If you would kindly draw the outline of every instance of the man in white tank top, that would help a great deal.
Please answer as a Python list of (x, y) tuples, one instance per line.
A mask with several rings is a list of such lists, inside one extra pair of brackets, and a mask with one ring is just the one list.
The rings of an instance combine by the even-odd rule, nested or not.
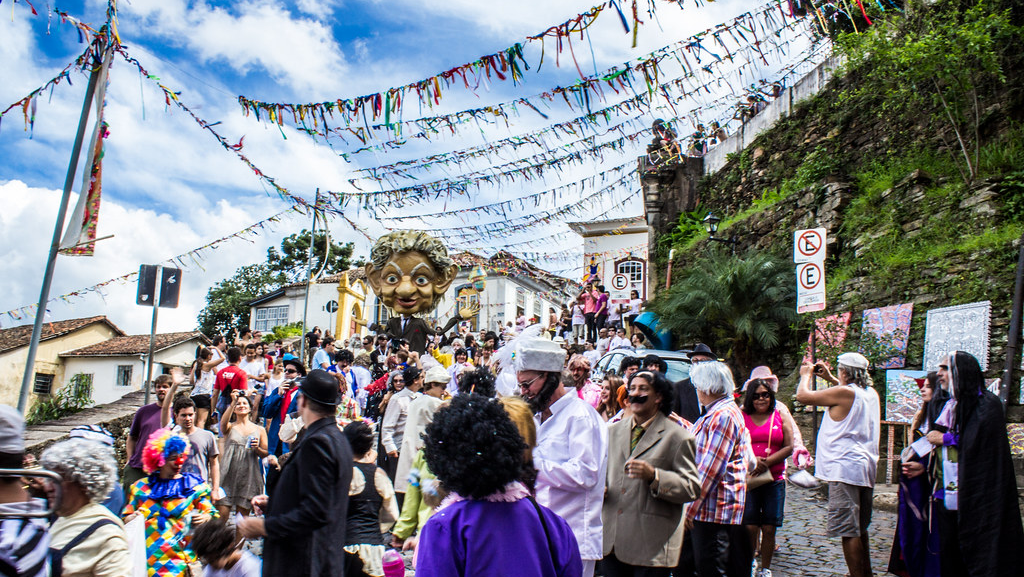
[[(867, 531), (871, 520), (873, 490), (879, 456), (880, 424), (880, 409), (878, 393), (872, 388), (868, 359), (858, 353), (849, 352), (838, 356), (838, 380), (821, 361), (815, 365), (804, 363), (801, 368), (796, 400), (806, 405), (827, 407), (817, 436), (815, 459), (815, 477), (828, 483), (829, 493), (827, 528), (829, 537), (841, 537), (844, 555), (851, 577), (870, 577), (871, 573)], [(811, 380), (815, 374), (835, 385), (820, 391), (811, 390)]]

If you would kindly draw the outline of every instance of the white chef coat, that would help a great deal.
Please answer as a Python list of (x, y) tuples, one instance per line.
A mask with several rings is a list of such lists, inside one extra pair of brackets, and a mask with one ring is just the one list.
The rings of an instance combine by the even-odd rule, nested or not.
[(402, 445), (405, 428), (408, 416), (408, 407), (413, 400), (421, 395), (417, 392), (413, 392), (406, 387), (392, 395), (388, 403), (382, 423), (382, 431), (381, 435), (382, 443), (386, 451), (399, 451)]
[(538, 473), (536, 484), (536, 500), (551, 509), (570, 524), (578, 543), (583, 561), (602, 559), (602, 513), (608, 453), (608, 435), (607, 426), (592, 406), (580, 399), (572, 390), (551, 405), (552, 416), (541, 423), (539, 414), (534, 417), (537, 423), (537, 447), (533, 450), (534, 463)]

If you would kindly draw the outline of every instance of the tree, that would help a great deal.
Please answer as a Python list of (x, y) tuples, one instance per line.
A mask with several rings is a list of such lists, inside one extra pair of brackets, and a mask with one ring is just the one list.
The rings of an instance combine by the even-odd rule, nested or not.
[(206, 305), (198, 315), (198, 329), (206, 335), (229, 334), (235, 329), (249, 327), (250, 317), (249, 301), (278, 288), (286, 282), (285, 276), (279, 272), (275, 272), (266, 264), (258, 263), (240, 267), (232, 277), (219, 282), (209, 289), (206, 299)]
[[(310, 234), (308, 230), (303, 229), (300, 233), (290, 235), (282, 240), (280, 253), (276, 247), (269, 248), (267, 252), (267, 261), (270, 271), (277, 273), (283, 273), (288, 279), (297, 280), (304, 278), (307, 269)], [(322, 268), (326, 259), (327, 265), (324, 269), (324, 274), (338, 274), (350, 268), (353, 249), (353, 243), (341, 244), (330, 241), (330, 251), (327, 250), (328, 242), (328, 234), (319, 231), (315, 236), (313, 255), (313, 270), (314, 274)]]
[(738, 256), (723, 250), (708, 250), (709, 254), (681, 272), (672, 288), (658, 297), (651, 307), (659, 315), (661, 324), (675, 333), (677, 337), (687, 342), (702, 341), (710, 343), (731, 362), (736, 373), (742, 375), (763, 361), (763, 355), (786, 342), (790, 327), (796, 319), (795, 286), (792, 264), (767, 254), (754, 252)]
[[(909, 11), (906, 20), (895, 18), (878, 24), (859, 34), (847, 34), (838, 38), (838, 44), (850, 70), (856, 70), (860, 80), (852, 92), (857, 95), (884, 95), (885, 99), (878, 111), (880, 118), (895, 113), (930, 120), (966, 184), (972, 182), (979, 174), (980, 132), (988, 104), (981, 90), (986, 86), (1005, 83), (1005, 62), (1019, 44), (1021, 29), (1012, 24), (1009, 11), (999, 8), (1000, 3), (989, 0), (965, 8), (958, 3), (950, 2)], [(923, 115), (921, 111), (931, 111), (931, 115)]]

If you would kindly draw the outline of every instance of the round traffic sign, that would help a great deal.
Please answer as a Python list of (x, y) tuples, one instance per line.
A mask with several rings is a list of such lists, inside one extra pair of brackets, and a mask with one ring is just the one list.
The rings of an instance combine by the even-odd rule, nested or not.
[(629, 286), (629, 279), (623, 274), (615, 274), (612, 279), (612, 287), (617, 290), (623, 290)]
[(820, 264), (815, 262), (801, 264), (798, 274), (798, 280), (802, 289), (807, 290), (812, 290), (818, 287), (822, 280), (823, 276)]
[(824, 243), (821, 234), (816, 230), (805, 230), (798, 238), (796, 243), (799, 253), (806, 257), (811, 257), (817, 254), (821, 250)]
[(325, 306), (326, 311), (333, 314), (338, 310), (339, 306), (337, 301), (331, 299)]

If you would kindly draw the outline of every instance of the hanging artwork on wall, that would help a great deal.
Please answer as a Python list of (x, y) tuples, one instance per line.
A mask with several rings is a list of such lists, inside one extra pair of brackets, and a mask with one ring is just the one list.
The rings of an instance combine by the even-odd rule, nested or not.
[(1009, 423), (1007, 426), (1007, 431), (1011, 452), (1014, 457), (1020, 458), (1024, 458), (1024, 424), (1018, 423)]
[(886, 370), (886, 394), (885, 401), (886, 405), (885, 416), (886, 421), (906, 423), (911, 423), (916, 413), (922, 405), (922, 400), (920, 389), (916, 384), (915, 379), (926, 377), (928, 371), (906, 370)]
[[(908, 303), (864, 310), (863, 315), (861, 346), (861, 352), (870, 358), (876, 353), (889, 354), (888, 358), (881, 361), (875, 368), (894, 369), (904, 367), (913, 308), (913, 303)], [(867, 346), (869, 333), (875, 335), (871, 347)], [(875, 347), (877, 351), (867, 350)]]
[[(834, 368), (835, 358), (840, 353), (846, 338), (852, 313), (846, 312), (826, 316), (815, 320), (816, 342), (815, 340), (816, 359), (824, 362), (829, 368)], [(811, 356), (810, 351), (811, 337), (809, 334), (808, 341), (808, 346), (803, 362), (811, 362)]]
[(988, 359), (991, 306), (991, 301), (979, 302), (931, 310), (927, 312), (923, 363), (922, 370), (936, 370), (942, 359), (952, 351), (965, 351), (976, 357), (983, 371), (987, 369)]

